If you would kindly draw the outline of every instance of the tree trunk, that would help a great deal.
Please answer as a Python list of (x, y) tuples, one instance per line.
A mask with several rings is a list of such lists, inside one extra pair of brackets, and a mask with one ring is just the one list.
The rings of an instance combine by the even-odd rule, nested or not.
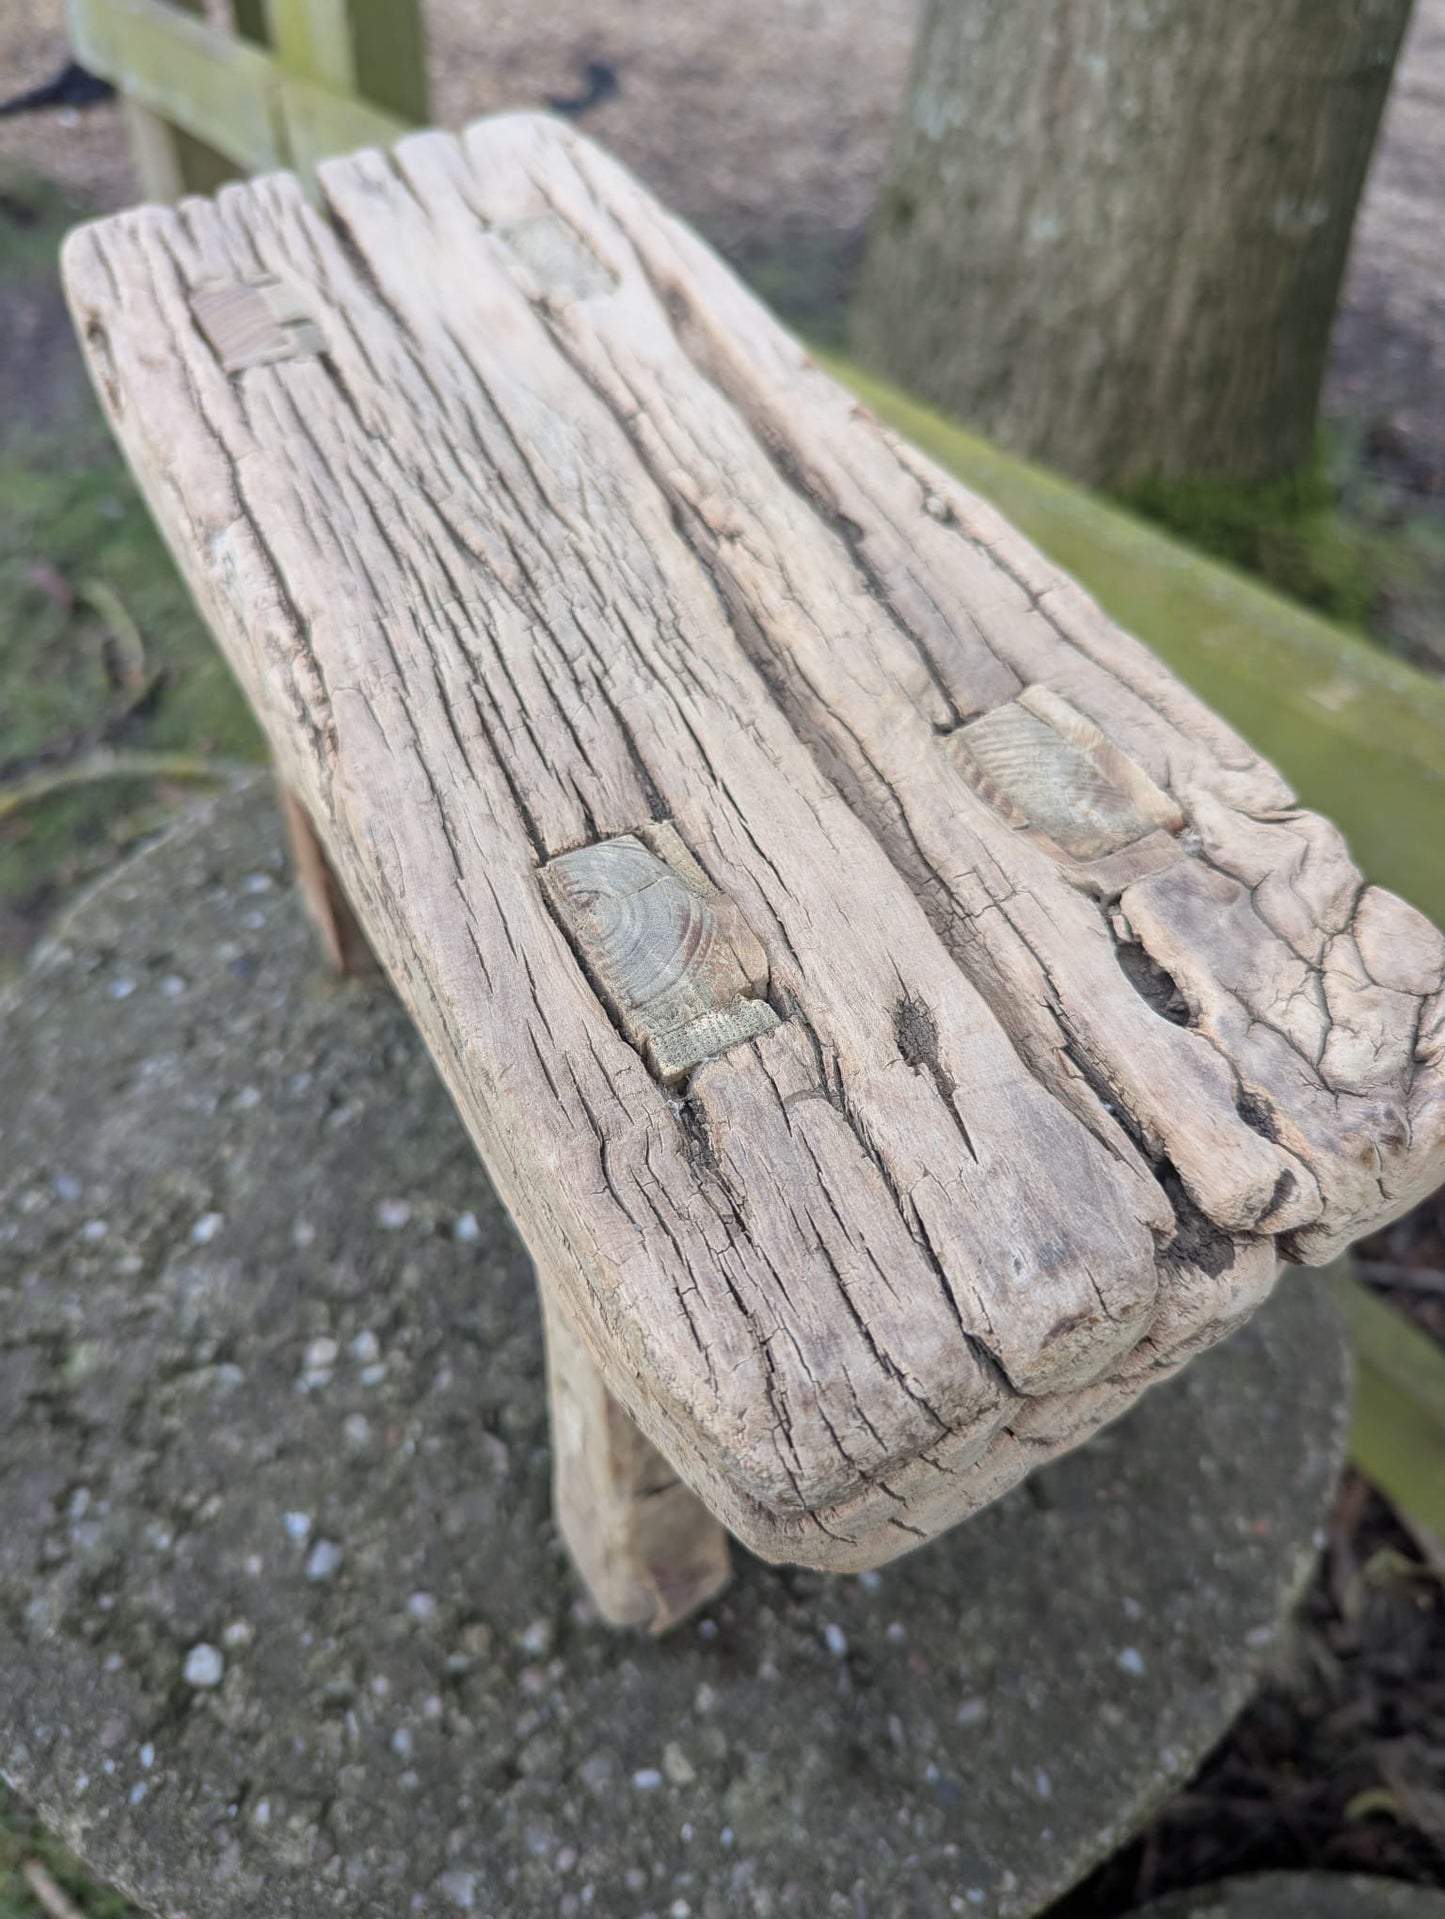
[(1309, 457), (1328, 338), (1356, 208), (1411, 0), (926, 0), (908, 96), (871, 239), (854, 320), (856, 346), (869, 363), (1011, 447), (1097, 485), (1192, 477), (1259, 478), (1295, 469)]

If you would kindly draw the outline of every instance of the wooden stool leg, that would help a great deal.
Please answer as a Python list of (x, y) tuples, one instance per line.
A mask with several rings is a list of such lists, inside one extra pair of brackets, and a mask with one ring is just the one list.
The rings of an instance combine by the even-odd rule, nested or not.
[(614, 1626), (644, 1625), (655, 1635), (666, 1631), (720, 1591), (730, 1577), (729, 1538), (723, 1527), (650, 1443), (607, 1390), (592, 1357), (545, 1284), (539, 1288), (543, 1306), (554, 1466), (554, 1508), (558, 1526), (579, 1572), (604, 1618)]
[(283, 782), (279, 790), (292, 861), (309, 917), (317, 928), (326, 956), (334, 969), (345, 976), (377, 971), (376, 960), (332, 869), (326, 853), (305, 808)]

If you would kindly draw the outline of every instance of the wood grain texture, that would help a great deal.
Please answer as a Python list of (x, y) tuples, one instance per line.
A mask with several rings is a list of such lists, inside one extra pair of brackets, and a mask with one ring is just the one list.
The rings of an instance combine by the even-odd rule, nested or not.
[[(67, 246), (66, 283), (104, 402), (163, 528), (546, 1278), (612, 1394), (729, 1527), (765, 1556), (845, 1568), (877, 1563), (975, 1509), (1236, 1323), (1272, 1284), (1278, 1252), (1320, 1259), (1439, 1180), (1445, 1148), (1445, 945), (1416, 913), (1361, 882), (1333, 828), (1298, 809), (1276, 774), (980, 502), (885, 432), (815, 367), (706, 249), (601, 152), (551, 122), (518, 115), (321, 167), (319, 211), (286, 176), (82, 230)], [(764, 1030), (664, 1083), (552, 900), (544, 868), (627, 835), (642, 847), (666, 825), (699, 868), (741, 974), (774, 1016)], [(226, 372), (195, 320), (198, 289), (257, 279), (306, 289), (319, 351)], [(1012, 739), (984, 779), (968, 735), (1003, 714)]]

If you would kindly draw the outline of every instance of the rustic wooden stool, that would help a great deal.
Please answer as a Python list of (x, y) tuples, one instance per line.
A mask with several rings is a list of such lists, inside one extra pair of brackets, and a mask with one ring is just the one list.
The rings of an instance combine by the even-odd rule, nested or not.
[(1411, 907), (1363, 882), (1331, 825), (1298, 809), (1278, 775), (974, 496), (884, 430), (817, 368), (708, 251), (598, 149), (549, 121), (520, 115), (322, 166), (319, 207), (286, 175), (86, 227), (67, 244), (65, 279), (101, 397), (157, 518), (268, 733), (294, 808), (299, 868), (336, 960), (374, 952), (416, 1023), (536, 1261), (547, 1315), (559, 1521), (604, 1614), (665, 1627), (726, 1578), (725, 1526), (765, 1558), (839, 1570), (876, 1566), (975, 1511), (1239, 1323), (1271, 1289), (1279, 1256), (1316, 1264), (1432, 1187), (1445, 1171), (1445, 942)]

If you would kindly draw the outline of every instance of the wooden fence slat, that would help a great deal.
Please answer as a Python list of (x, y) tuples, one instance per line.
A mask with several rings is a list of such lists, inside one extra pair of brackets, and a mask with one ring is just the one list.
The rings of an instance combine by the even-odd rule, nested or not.
[(395, 0), (262, 0), (269, 23), (270, 40), (287, 75), (307, 79), (341, 95), (371, 103), (413, 125), (427, 118), (424, 31), (420, 6)]
[[(124, 96), (123, 105), (129, 141), (141, 192), (146, 199), (171, 202), (190, 192), (211, 193), (237, 174), (235, 165), (211, 144), (154, 113), (129, 94)], [(203, 14), (205, 0), (172, 0), (172, 4), (191, 15)]]
[(429, 120), (424, 15), (420, 0), (345, 0), (351, 27), (356, 94), (413, 125), (425, 124)]
[(211, 193), (237, 174), (237, 169), (222, 154), (126, 95), (121, 95), (121, 106), (140, 197), (144, 200), (168, 205), (191, 193)]
[(259, 48), (161, 0), (68, 0), (69, 29), (78, 60), (89, 70), (109, 80), (139, 106), (215, 149), (245, 171), (262, 171), (285, 165), (288, 159), (276, 96), (274, 61)]
[[(298, 0), (236, 0), (237, 35), (219, 30), (188, 9), (201, 0), (68, 0), (70, 31), (77, 56), (89, 70), (113, 82), (125, 97), (144, 194), (149, 198), (172, 201), (186, 192), (209, 192), (235, 173), (292, 167), (308, 177), (322, 158), (367, 146), (390, 146), (409, 129), (409, 121), (355, 96), (350, 87), (363, 83), (365, 69), (379, 65), (379, 50), (390, 33), (397, 49), (397, 68), (376, 91), (426, 104), (419, 23), (406, 24), (414, 8), (388, 0), (389, 28), (366, 20), (372, 0), (324, 0), (336, 30), (313, 36), (308, 60), (328, 71), (297, 72), (264, 43), (285, 25), (291, 51), (299, 61), (304, 50), (302, 24), (317, 9)], [(357, 82), (345, 80), (336, 34), (350, 22), (363, 28), (355, 49)]]
[(237, 33), (244, 38), (262, 46), (268, 46), (271, 42), (270, 26), (267, 16), (266, 0), (232, 0), (232, 15)]
[(284, 69), (345, 94), (358, 90), (348, 0), (263, 0), (270, 43)]
[(291, 155), (288, 164), (309, 182), (319, 161), (366, 147), (388, 148), (413, 129), (408, 123), (383, 112), (365, 101), (284, 73), (276, 80)]

